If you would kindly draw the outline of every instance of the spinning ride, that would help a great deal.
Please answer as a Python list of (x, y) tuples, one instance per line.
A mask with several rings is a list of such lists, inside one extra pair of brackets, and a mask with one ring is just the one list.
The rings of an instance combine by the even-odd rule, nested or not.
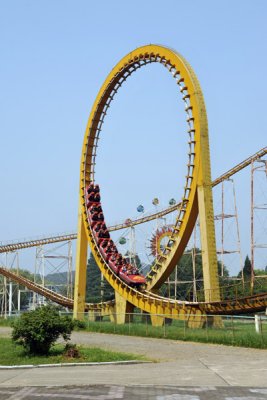
[(151, 254), (153, 257), (157, 257), (160, 255), (162, 255), (164, 250), (165, 246), (163, 242), (169, 239), (173, 232), (172, 226), (168, 225), (166, 226), (162, 226), (161, 228), (157, 228), (152, 237), (150, 240), (150, 246)]
[(147, 299), (143, 298), (140, 303), (141, 293), (129, 287), (116, 276), (103, 257), (93, 235), (92, 228), (87, 216), (86, 201), (86, 189), (90, 183), (94, 183), (97, 144), (106, 113), (115, 95), (120, 87), (130, 75), (143, 66), (152, 63), (160, 63), (171, 73), (181, 93), (182, 100), (185, 106), (185, 113), (188, 129), (188, 157), (187, 172), (183, 196), (178, 210), (178, 214), (166, 247), (156, 259), (155, 263), (146, 278), (148, 297), (153, 299), (153, 295), (171, 273), (182, 254), (190, 237), (199, 213), (202, 249), (205, 302), (220, 301), (220, 296), (217, 269), (217, 259), (216, 255), (211, 182), (207, 119), (203, 95), (197, 77), (189, 64), (181, 55), (166, 47), (155, 45), (149, 45), (139, 48), (126, 55), (113, 69), (102, 86), (97, 96), (88, 121), (83, 144), (80, 172), (80, 202), (76, 266), (76, 276), (74, 302), (74, 313), (76, 317), (85, 310), (85, 300), (87, 249), (88, 244), (101, 271), (107, 280), (115, 290), (116, 296), (116, 309), (125, 312), (133, 306), (139, 307), (145, 311), (159, 311), (157, 306), (152, 310)]

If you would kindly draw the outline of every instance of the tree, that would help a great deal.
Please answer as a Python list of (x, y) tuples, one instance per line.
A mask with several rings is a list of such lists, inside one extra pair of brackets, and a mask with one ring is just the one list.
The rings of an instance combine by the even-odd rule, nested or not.
[(61, 335), (65, 341), (70, 340), (70, 335), (73, 329), (74, 325), (73, 321), (68, 316), (60, 317), (58, 309), (56, 306), (47, 305), (30, 312), (22, 314), (20, 318), (13, 323), (12, 340), (16, 343), (23, 346), (28, 353), (42, 355), (48, 354), (51, 347), (57, 340)]
[(243, 270), (244, 276), (249, 277), (251, 277), (252, 271), (252, 265), (250, 260), (247, 254), (245, 261)]
[[(244, 280), (247, 281), (251, 279), (252, 269), (252, 265), (250, 260), (248, 256), (248, 254), (245, 259), (243, 270)], [(242, 272), (241, 271), (238, 273), (238, 277), (240, 277), (242, 276)]]
[(114, 291), (105, 279), (101, 280), (101, 272), (91, 252), (88, 260), (87, 267), (87, 274), (86, 297), (86, 302), (97, 303), (101, 301), (107, 301), (115, 298)]
[[(29, 302), (29, 299), (30, 291), (24, 291), (25, 287), (24, 285), (19, 284), (15, 282), (13, 282), (12, 293), (12, 302), (16, 310), (18, 307), (18, 291), (21, 290), (20, 297), (20, 307), (23, 308), (27, 306)], [(19, 275), (31, 281), (34, 281), (34, 276), (30, 271), (23, 269), (19, 269)], [(4, 276), (0, 276), (0, 285), (4, 285)], [(16, 270), (14, 269), (10, 269), (11, 272), (16, 272)], [(9, 280), (7, 277), (7, 284), (9, 284)]]
[[(186, 252), (186, 254), (183, 254), (179, 261), (177, 265), (177, 274), (175, 278), (176, 272), (175, 269), (170, 276), (170, 281), (174, 281), (175, 279), (179, 282), (177, 285), (177, 298), (181, 300), (192, 300), (193, 296), (193, 282), (194, 278), (193, 269), (193, 258), (192, 249)], [(195, 257), (195, 275), (197, 291), (203, 292), (204, 286), (203, 280), (202, 257), (200, 248), (194, 249)], [(167, 285), (163, 285), (160, 293), (173, 297), (175, 293), (175, 286), (171, 284), (170, 292), (167, 293)], [(223, 268), (224, 277), (218, 279), (222, 283), (229, 276), (229, 272), (225, 264)], [(221, 271), (221, 263), (222, 262), (218, 261), (218, 274), (220, 277)]]

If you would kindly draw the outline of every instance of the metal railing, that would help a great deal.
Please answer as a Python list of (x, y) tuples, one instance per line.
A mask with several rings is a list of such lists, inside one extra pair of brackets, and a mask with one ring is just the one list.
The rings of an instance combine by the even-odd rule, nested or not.
[[(262, 313), (254, 316), (245, 315), (239, 316), (235, 315), (225, 315), (221, 316), (215, 315), (185, 315), (179, 320), (167, 315), (153, 315), (151, 320), (151, 315), (144, 313), (113, 314), (107, 315), (85, 313), (80, 316), (85, 329), (89, 331), (111, 334), (117, 334), (147, 337), (163, 338), (173, 340), (192, 341), (249, 347), (260, 348), (267, 348), (267, 316)], [(158, 324), (158, 326), (152, 326), (153, 318)], [(124, 324), (119, 323), (124, 318)]]

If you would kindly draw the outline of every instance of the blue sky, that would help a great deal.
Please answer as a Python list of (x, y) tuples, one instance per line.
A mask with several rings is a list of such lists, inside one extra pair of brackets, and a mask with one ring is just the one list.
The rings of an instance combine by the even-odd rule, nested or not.
[[(136, 1), (131, 3), (119, 0), (109, 1), (2, 1), (0, 3), (0, 116), (1, 147), (0, 170), (1, 178), (0, 241), (66, 231), (75, 230), (77, 223), (79, 164), (84, 132), (91, 107), (99, 89), (110, 70), (123, 56), (135, 48), (148, 43), (157, 43), (174, 48), (190, 62), (200, 80), (208, 111), (212, 173), (213, 179), (266, 145), (266, 129), (265, 125), (267, 84), (266, 75), (267, 60), (266, 49), (267, 35), (266, 20), (267, 2), (262, 0), (186, 1)], [(97, 175), (103, 191), (103, 202), (107, 219), (110, 223), (136, 215), (136, 206), (141, 203), (149, 210), (153, 197), (158, 196), (163, 206), (171, 196), (179, 199), (185, 173), (185, 158), (186, 140), (183, 130), (179, 108), (183, 106), (176, 91), (176, 87), (164, 69), (156, 65), (137, 72), (125, 85), (114, 101), (104, 126), (99, 152)], [(241, 175), (238, 195), (241, 224), (244, 232), (249, 230), (249, 188), (245, 174)], [(249, 238), (246, 232), (244, 240), (245, 252)]]

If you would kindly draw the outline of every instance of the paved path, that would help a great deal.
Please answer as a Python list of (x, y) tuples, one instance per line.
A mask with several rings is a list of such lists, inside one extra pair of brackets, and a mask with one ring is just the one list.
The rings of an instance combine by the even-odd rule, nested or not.
[[(72, 342), (81, 344), (139, 354), (157, 361), (149, 364), (125, 365), (103, 365), (83, 367), (59, 367), (7, 370), (0, 370), (0, 399), (32, 399), (42, 397), (33, 391), (22, 397), (11, 391), (22, 387), (33, 386), (45, 387), (50, 386), (78, 385), (82, 389), (86, 385), (102, 385), (94, 386), (96, 391), (102, 386), (102, 392), (101, 396), (85, 394), (80, 397), (63, 396), (63, 398), (106, 399), (119, 398), (126, 399), (137, 398), (165, 400), (192, 400), (213, 399), (242, 400), (267, 399), (267, 351), (234, 347), (184, 342), (169, 340), (134, 337), (85, 332), (75, 332), (72, 336)], [(10, 329), (0, 329), (0, 334), (9, 335)], [(10, 390), (10, 397), (4, 397), (2, 390)], [(62, 398), (55, 394), (44, 398)], [(135, 390), (136, 396), (130, 397)], [(141, 392), (137, 395), (137, 386)], [(113, 397), (109, 395), (114, 390)]]
[(152, 400), (266, 400), (267, 393), (267, 389), (262, 388), (252, 389), (236, 387), (191, 387), (157, 386), (132, 386), (100, 385), (102, 386), (92, 385), (93, 386), (43, 387), (6, 388), (0, 388), (0, 400), (46, 400), (50, 399), (63, 400), (67, 399), (74, 400), (109, 400), (114, 399), (135, 400), (137, 399)]

